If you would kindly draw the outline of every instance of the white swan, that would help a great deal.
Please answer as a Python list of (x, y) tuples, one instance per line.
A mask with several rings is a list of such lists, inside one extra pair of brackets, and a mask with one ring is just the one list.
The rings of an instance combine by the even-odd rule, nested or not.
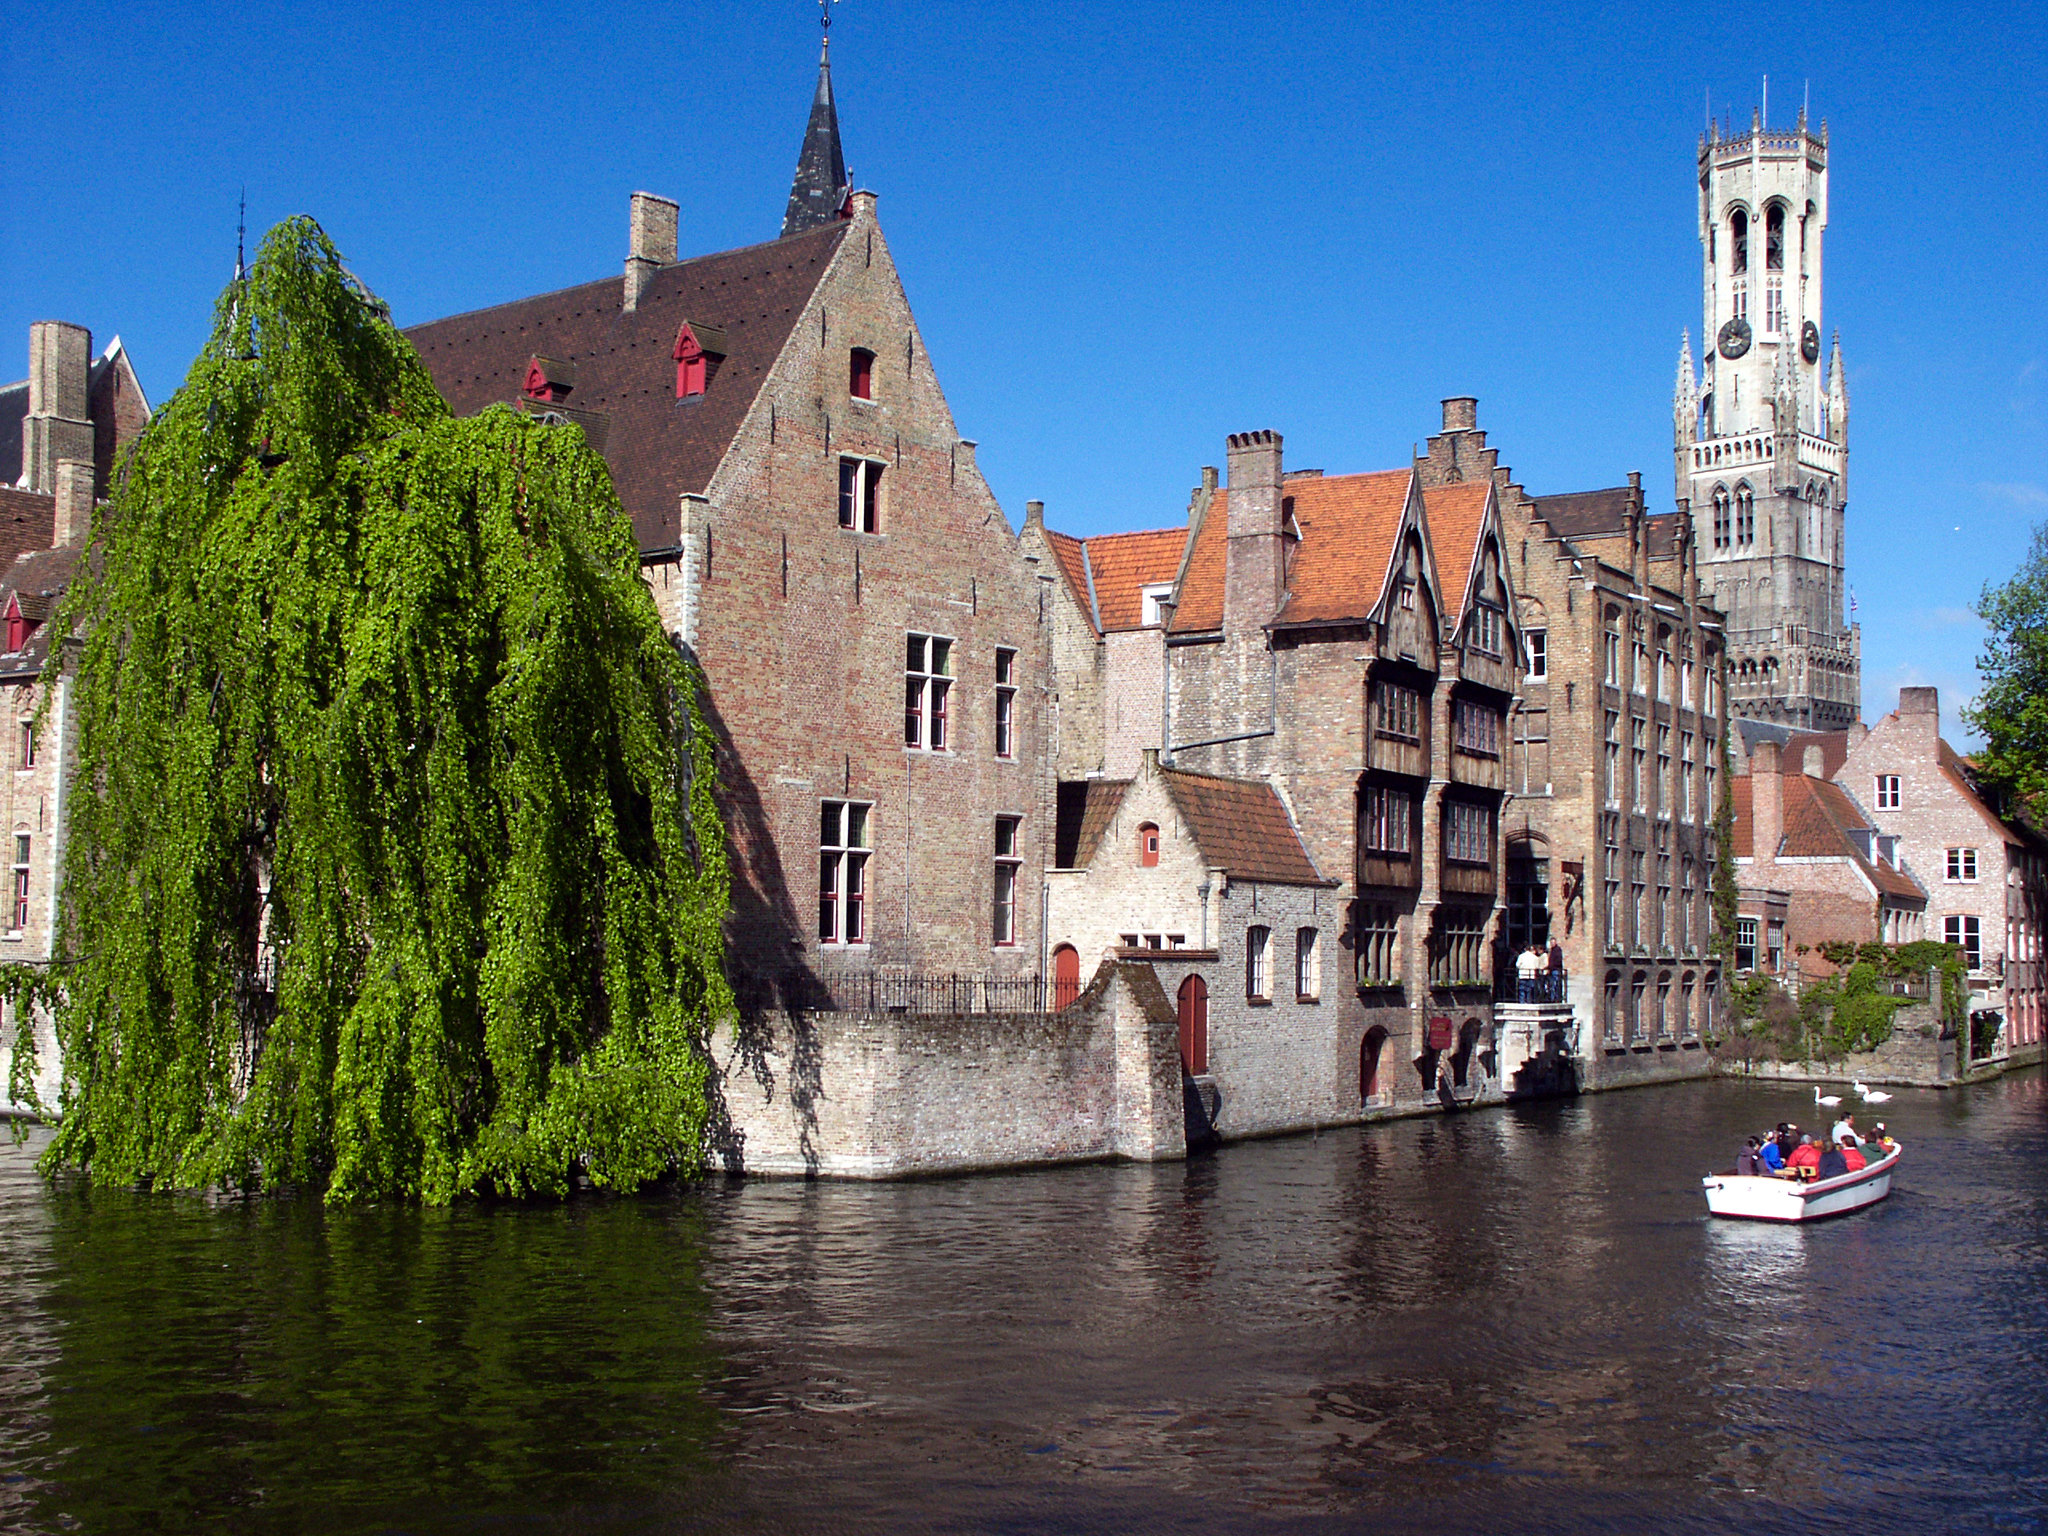
[(1894, 1096), (1887, 1092), (1869, 1089), (1858, 1080), (1853, 1083), (1854, 1090), (1864, 1102), (1879, 1104), (1891, 1101)]
[(1817, 1105), (1833, 1108), (1840, 1105), (1842, 1101), (1840, 1096), (1822, 1095), (1819, 1087), (1815, 1085), (1814, 1090), (1815, 1101)]

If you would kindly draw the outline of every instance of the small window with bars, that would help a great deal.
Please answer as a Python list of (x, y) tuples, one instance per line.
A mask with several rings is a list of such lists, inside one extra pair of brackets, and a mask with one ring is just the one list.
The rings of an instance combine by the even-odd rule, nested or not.
[(1394, 906), (1385, 903), (1363, 902), (1356, 907), (1356, 981), (1360, 987), (1386, 987), (1400, 984), (1398, 914)]

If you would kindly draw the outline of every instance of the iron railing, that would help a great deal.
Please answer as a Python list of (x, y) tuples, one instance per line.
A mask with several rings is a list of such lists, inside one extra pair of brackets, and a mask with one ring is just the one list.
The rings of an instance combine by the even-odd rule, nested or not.
[(844, 1012), (899, 1012), (921, 1014), (1047, 1013), (1072, 1002), (1079, 989), (1074, 983), (1050, 984), (1041, 976), (1002, 977), (979, 975), (896, 975), (858, 972), (822, 975), (818, 980), (829, 997), (829, 1009)]

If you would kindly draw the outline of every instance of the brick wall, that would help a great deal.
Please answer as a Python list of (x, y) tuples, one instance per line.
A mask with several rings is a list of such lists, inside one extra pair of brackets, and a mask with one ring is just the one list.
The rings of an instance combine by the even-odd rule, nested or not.
[(1151, 971), (1142, 966), (1110, 966), (1075, 1004), (1055, 1015), (766, 1013), (712, 1042), (722, 1120), (714, 1128), (714, 1154), (731, 1172), (876, 1178), (1119, 1157), (1153, 1161), (1184, 1156), (1183, 1110), (1173, 1012)]

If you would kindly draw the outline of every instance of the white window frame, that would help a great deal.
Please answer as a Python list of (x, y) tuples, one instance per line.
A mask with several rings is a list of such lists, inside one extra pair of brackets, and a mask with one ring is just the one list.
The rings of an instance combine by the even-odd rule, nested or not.
[(906, 632), (905, 672), (904, 744), (906, 749), (942, 753), (951, 751), (951, 720), (950, 696), (954, 679), (953, 660), (957, 644), (954, 638), (919, 632)]
[(1320, 954), (1319, 933), (1316, 928), (1305, 926), (1297, 929), (1295, 963), (1295, 993), (1297, 1001), (1316, 1001), (1320, 995)]
[(1548, 682), (1547, 653), (1547, 628), (1535, 628), (1524, 631), (1524, 636), (1529, 662), (1525, 677), (1530, 682)]
[(1975, 915), (1948, 915), (1943, 918), (1943, 942), (1962, 950), (1972, 973), (1983, 970), (1981, 920)]
[(838, 524), (842, 531), (879, 535), (885, 527), (884, 480), (886, 461), (855, 455), (839, 455)]
[(1875, 801), (1877, 810), (1896, 810), (1902, 807), (1902, 778), (1895, 774), (1880, 774), (1875, 776)]
[(1147, 584), (1141, 588), (1141, 625), (1145, 627), (1159, 627), (1165, 622), (1161, 604), (1172, 597), (1173, 583)]
[(28, 924), (33, 841), (30, 832), (17, 831), (14, 838), (13, 895), (7, 932), (17, 937), (24, 932)]
[(1951, 847), (1946, 850), (1946, 881), (1950, 883), (1975, 883), (1979, 880), (1978, 849), (1974, 847)]
[(1246, 931), (1246, 996), (1248, 1001), (1271, 1001), (1271, 930), (1263, 925), (1251, 925)]
[(1001, 760), (1015, 760), (1016, 754), (1015, 701), (1016, 697), (1015, 674), (1016, 648), (997, 647), (995, 669), (996, 680), (994, 710), (994, 755)]
[[(827, 799), (820, 802), (819, 885), (819, 940), (821, 947), (838, 949), (863, 948), (868, 942), (867, 910), (873, 900), (867, 877), (873, 846), (871, 831), (873, 803), (848, 799)], [(833, 817), (837, 825), (827, 827), (826, 817)]]
[(1000, 948), (1015, 947), (1019, 941), (1019, 926), (1017, 918), (1017, 888), (1021, 878), (1022, 859), (1020, 851), (1023, 816), (1014, 814), (996, 816), (994, 840), (995, 851), (992, 882), (992, 946)]
[[(1760, 940), (1760, 920), (1752, 916), (1738, 916), (1735, 955), (1737, 970), (1755, 970)], [(1745, 964), (1742, 958), (1745, 950), (1750, 958)]]

